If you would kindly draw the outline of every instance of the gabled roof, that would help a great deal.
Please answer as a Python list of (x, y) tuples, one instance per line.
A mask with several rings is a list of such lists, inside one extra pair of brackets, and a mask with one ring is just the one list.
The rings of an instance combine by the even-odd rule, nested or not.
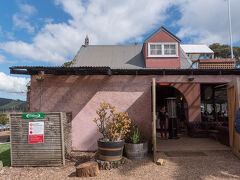
[(145, 38), (144, 43), (146, 43), (148, 41), (161, 31), (164, 31), (165, 32), (179, 42), (181, 42), (181, 39), (179, 38), (168, 30), (163, 26), (162, 26), (153, 33), (146, 39)]
[(91, 66), (105, 67), (106, 66), (111, 68), (128, 69), (132, 69), (145, 68), (145, 64), (144, 57), (142, 53), (142, 45), (90, 45), (86, 46), (82, 46), (78, 52), (76, 56), (76, 60), (72, 65), (72, 67)]
[[(142, 51), (143, 45), (89, 45), (87, 46), (82, 46), (78, 52), (75, 58), (76, 59), (71, 66), (72, 67), (82, 67), (86, 66), (101, 67), (107, 67), (121, 69), (142, 69), (146, 68), (144, 57)], [(190, 68), (192, 63), (189, 58), (180, 47), (180, 67), (181, 69)]]

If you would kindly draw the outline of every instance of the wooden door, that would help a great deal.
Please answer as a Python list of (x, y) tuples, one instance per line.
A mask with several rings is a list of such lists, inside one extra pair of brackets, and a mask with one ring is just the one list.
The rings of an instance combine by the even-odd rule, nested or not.
[(152, 114), (153, 112), (152, 119), (152, 136), (153, 152), (153, 161), (155, 162), (157, 161), (156, 148), (156, 82), (154, 77), (152, 80)]
[(234, 154), (240, 158), (240, 135), (236, 130), (236, 118), (235, 120), (237, 110), (240, 106), (240, 78), (238, 78), (232, 82), (228, 84), (227, 90), (228, 102), (228, 109), (229, 127), (229, 140), (230, 146)]

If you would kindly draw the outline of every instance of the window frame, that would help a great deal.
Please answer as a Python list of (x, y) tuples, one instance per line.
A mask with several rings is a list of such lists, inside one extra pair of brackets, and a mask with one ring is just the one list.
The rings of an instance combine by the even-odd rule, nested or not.
[[(148, 43), (148, 57), (179, 57), (178, 54), (178, 43), (171, 42), (167, 42), (157, 43), (153, 42), (155, 43)], [(176, 54), (174, 55), (165, 55), (164, 52), (164, 45), (173, 45), (173, 43), (176, 47)], [(152, 55), (150, 54), (151, 52), (150, 46), (152, 45), (161, 45), (162, 51), (162, 55)]]

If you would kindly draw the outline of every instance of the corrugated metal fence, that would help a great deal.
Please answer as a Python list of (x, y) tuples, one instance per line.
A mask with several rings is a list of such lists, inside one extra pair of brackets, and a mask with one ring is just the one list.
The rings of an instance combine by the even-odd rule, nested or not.
[[(12, 114), (10, 116), (10, 125), (11, 133), (10, 137), (11, 143), (11, 165), (14, 166), (57, 166), (65, 164), (65, 152), (69, 153), (71, 145), (71, 133), (68, 133), (67, 131), (71, 129), (71, 113), (55, 112), (51, 112), (47, 113), (44, 113), (44, 119), (23, 119), (22, 113)], [(29, 143), (29, 122), (44, 122), (44, 143)], [(66, 134), (66, 138), (64, 138), (64, 134)], [(64, 145), (64, 141), (66, 142), (66, 146)]]

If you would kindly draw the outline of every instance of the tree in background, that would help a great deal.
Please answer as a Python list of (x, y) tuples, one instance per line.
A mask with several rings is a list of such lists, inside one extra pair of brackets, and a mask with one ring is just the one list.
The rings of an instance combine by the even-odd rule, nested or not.
[(72, 61), (68, 61), (66, 62), (61, 66), (65, 67), (69, 67), (74, 63), (76, 63), (74, 62), (78, 59), (77, 58), (76, 56)]
[(66, 62), (61, 66), (66, 67), (70, 67), (70, 66), (72, 63), (72, 61), (68, 61)]
[[(231, 54), (230, 47), (229, 45), (222, 44), (222, 45), (218, 43), (214, 43), (212, 44), (208, 47), (214, 51), (215, 58), (231, 58)], [(233, 52), (234, 56), (236, 59), (236, 66), (238, 67), (240, 64), (240, 47), (235, 46), (234, 48), (233, 46)]]
[(0, 124), (1, 124), (5, 125), (9, 123), (9, 119), (7, 115), (8, 114), (0, 114)]

